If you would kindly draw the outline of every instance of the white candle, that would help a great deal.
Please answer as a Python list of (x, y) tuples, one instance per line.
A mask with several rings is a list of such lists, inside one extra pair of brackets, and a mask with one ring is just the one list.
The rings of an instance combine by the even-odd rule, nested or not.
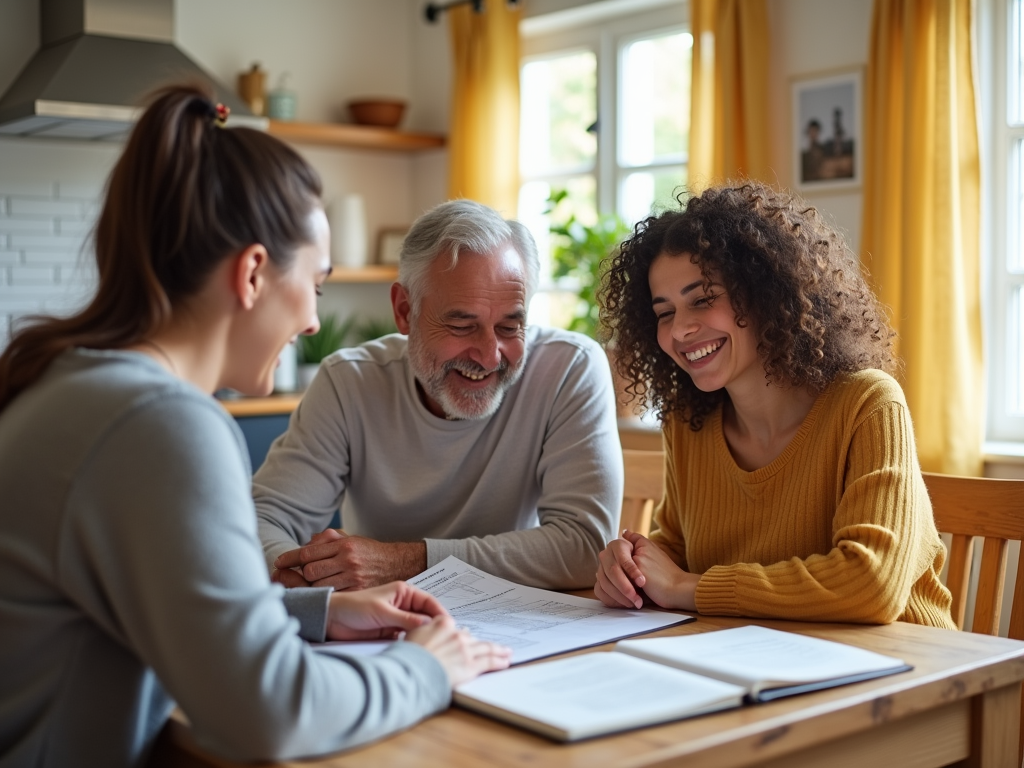
[(365, 204), (362, 196), (358, 194), (346, 194), (335, 200), (329, 208), (328, 217), (331, 230), (332, 263), (343, 268), (361, 268), (367, 264), (368, 244)]

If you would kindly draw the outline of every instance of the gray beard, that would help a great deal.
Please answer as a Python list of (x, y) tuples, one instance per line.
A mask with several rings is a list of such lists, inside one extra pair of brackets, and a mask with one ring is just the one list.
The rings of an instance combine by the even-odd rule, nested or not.
[[(429, 358), (418, 338), (419, 332), (410, 327), (408, 350), (408, 355), (413, 374), (427, 396), (439, 404), (448, 419), (467, 420), (490, 418), (499, 408), (507, 391), (520, 379), (524, 371), (527, 356), (525, 350), (517, 365), (513, 368), (504, 357), (495, 371), (489, 371), (471, 361), (454, 359), (439, 364), (434, 360)], [(485, 390), (470, 392), (457, 390), (449, 385), (448, 376), (453, 371), (472, 374), (495, 373), (495, 382)]]

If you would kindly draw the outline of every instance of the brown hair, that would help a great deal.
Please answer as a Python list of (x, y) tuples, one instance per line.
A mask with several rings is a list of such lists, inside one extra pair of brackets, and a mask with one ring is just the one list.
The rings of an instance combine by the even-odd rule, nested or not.
[(217, 123), (217, 112), (207, 88), (199, 85), (179, 85), (157, 90), (133, 131), (108, 180), (104, 204), (93, 235), (99, 284), (93, 300), (81, 312), (65, 318), (34, 316), (16, 333), (0, 358), (0, 411), (36, 380), (62, 351), (74, 346), (102, 349), (121, 348), (137, 343), (164, 327), (181, 301), (195, 294), (220, 262), (252, 244), (263, 244), (276, 266), (288, 268), (298, 247), (313, 240), (307, 221), (322, 192), (318, 175), (299, 155), (274, 137), (248, 128), (220, 128)]
[(674, 413), (696, 430), (725, 397), (724, 390), (702, 393), (683, 370), (657, 344), (657, 326), (648, 279), (649, 266), (659, 254), (692, 259), (706, 280), (722, 283), (741, 326), (752, 324), (768, 381), (780, 386), (805, 387), (820, 393), (840, 374), (875, 367), (891, 373), (896, 367), (892, 346), (894, 335), (884, 311), (866, 283), (858, 261), (835, 229), (813, 208), (800, 199), (751, 180), (740, 184), (709, 189), (673, 210), (642, 220), (611, 261), (600, 292), (602, 326), (618, 350), (616, 366), (627, 382), (627, 392), (642, 405), (655, 409), (663, 422)]

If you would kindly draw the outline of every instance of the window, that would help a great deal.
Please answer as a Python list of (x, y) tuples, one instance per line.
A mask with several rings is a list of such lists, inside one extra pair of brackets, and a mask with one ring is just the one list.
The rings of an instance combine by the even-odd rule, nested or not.
[(983, 177), (987, 180), (984, 191), (983, 244), (984, 266), (983, 307), (986, 330), (986, 352), (988, 383), (987, 440), (1024, 443), (1024, 0), (988, 0), (979, 7), (980, 26), (977, 49), (981, 68), (981, 93)]
[[(550, 225), (571, 215), (583, 225), (593, 226), (602, 214), (617, 214), (630, 225), (668, 204), (686, 183), (692, 39), (686, 24), (686, 4), (677, 0), (636, 0), (618, 6), (629, 14), (589, 20), (561, 13), (562, 21), (551, 23), (542, 17), (525, 21), (522, 28), (524, 57), (521, 68), (520, 191), (518, 216), (537, 240), (542, 262), (542, 286), (530, 310), (530, 322), (566, 326), (574, 298), (572, 280), (554, 285)], [(552, 217), (549, 213), (551, 194), (562, 191), (567, 193)], [(594, 4), (608, 8), (616, 3)]]

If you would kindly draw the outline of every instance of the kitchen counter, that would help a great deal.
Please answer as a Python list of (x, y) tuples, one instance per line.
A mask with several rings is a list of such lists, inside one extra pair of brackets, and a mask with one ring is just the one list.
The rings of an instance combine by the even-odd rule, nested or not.
[(232, 416), (237, 417), (289, 415), (297, 406), (302, 397), (302, 393), (287, 393), (285, 394), (277, 394), (265, 397), (243, 397), (220, 400), (221, 404)]
[[(286, 393), (262, 397), (245, 397), (221, 400), (223, 407), (234, 417), (289, 415), (297, 406), (303, 393)], [(655, 426), (648, 425), (635, 418), (619, 418), (618, 422), (620, 437), (624, 448), (644, 450), (662, 450), (661, 430)]]

